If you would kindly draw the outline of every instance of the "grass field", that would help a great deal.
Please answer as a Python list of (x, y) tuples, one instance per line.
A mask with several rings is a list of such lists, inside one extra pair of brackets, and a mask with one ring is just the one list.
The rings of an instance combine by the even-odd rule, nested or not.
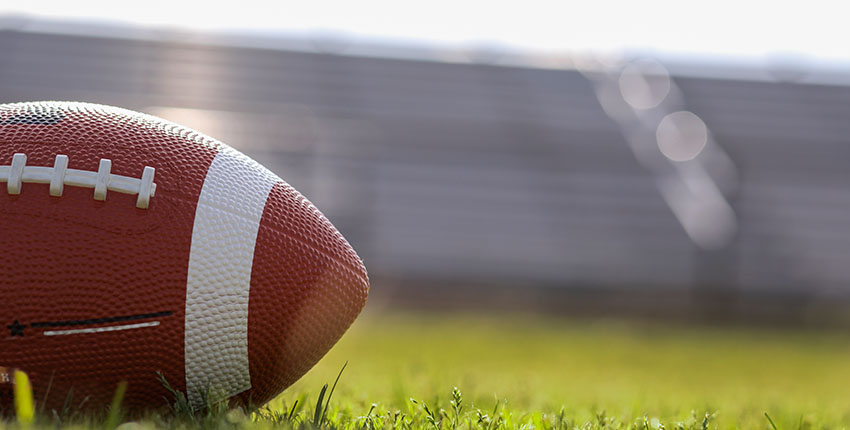
[[(124, 425), (125, 429), (193, 427), (241, 428), (310, 427), (316, 420), (316, 401), (324, 384), (333, 382), (344, 363), (348, 363), (331, 398), (325, 420), (318, 418), (321, 427), (371, 430), (379, 428), (408, 430), (501, 429), (702, 429), (787, 429), (844, 428), (850, 421), (850, 333), (725, 327), (714, 328), (605, 321), (580, 321), (512, 315), (466, 316), (443, 314), (365, 314), (317, 367), (257, 415), (217, 410), (192, 422), (188, 417), (159, 416)], [(54, 429), (56, 421), (44, 416), (37, 422)], [(99, 428), (103, 423), (77, 424), (70, 427)], [(15, 421), (6, 421), (0, 428), (17, 428)]]

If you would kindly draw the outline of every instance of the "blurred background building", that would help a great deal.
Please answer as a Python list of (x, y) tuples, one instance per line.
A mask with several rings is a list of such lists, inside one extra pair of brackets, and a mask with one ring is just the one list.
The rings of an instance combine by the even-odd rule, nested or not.
[(631, 312), (651, 315), (752, 318), (805, 321), (850, 299), (850, 74), (775, 64), (767, 67), (722, 65), (687, 60), (659, 61), (650, 58), (535, 57), (488, 48), (447, 50), (400, 46), (363, 46), (336, 39), (291, 39), (217, 36), (186, 32), (68, 24), (8, 17), (0, 19), (0, 101), (71, 100), (115, 105), (156, 115), (191, 127), (234, 146), (266, 165), (310, 198), (354, 245), (370, 269), (376, 306), (391, 304), (428, 307), (499, 306), (567, 313)]

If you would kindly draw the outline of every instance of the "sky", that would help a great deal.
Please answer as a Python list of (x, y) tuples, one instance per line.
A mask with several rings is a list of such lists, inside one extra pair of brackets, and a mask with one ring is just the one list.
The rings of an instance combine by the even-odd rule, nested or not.
[(134, 24), (150, 27), (267, 35), (333, 35), (337, 37), (394, 43), (433, 44), (443, 46), (498, 46), (541, 53), (642, 51), (669, 55), (747, 58), (783, 57), (805, 61), (831, 61), (850, 62), (850, 26), (838, 2), (815, 0), (791, 2), (772, 1), (718, 0), (693, 2), (681, 0), (600, 1), (469, 1), (435, 0), (411, 2), (392, 0), (324, 1), (283, 1), (243, 0), (226, 2), (163, 0), (132, 1), (98, 0), (40, 0), (36, 2), (0, 2), (0, 13), (71, 20)]

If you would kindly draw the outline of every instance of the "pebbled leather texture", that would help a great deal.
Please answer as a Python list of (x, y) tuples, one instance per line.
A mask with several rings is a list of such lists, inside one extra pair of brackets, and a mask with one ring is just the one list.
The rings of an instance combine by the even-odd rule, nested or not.
[[(82, 103), (42, 102), (0, 105), (0, 166), (10, 165), (14, 153), (27, 154), (26, 166), (52, 166), (58, 153), (69, 156), (69, 168), (96, 172), (101, 159), (111, 159), (113, 174), (139, 178), (145, 166), (155, 167), (156, 193), (147, 209), (136, 208), (136, 195), (109, 192), (104, 202), (93, 199), (93, 189), (65, 185), (62, 197), (50, 197), (49, 184), (23, 183), (20, 195), (8, 195), (5, 183), (0, 182), (0, 367), (19, 368), (30, 373), (37, 401), (49, 408), (61, 408), (71, 392), (73, 407), (98, 408), (108, 404), (119, 381), (129, 383), (124, 405), (134, 410), (159, 407), (174, 401), (157, 378), (158, 371), (178, 390), (186, 392), (185, 345), (187, 277), (197, 204), (210, 164), (226, 145), (187, 128), (157, 118), (117, 108)], [(254, 248), (247, 318), (248, 357), (251, 388), (234, 395), (233, 400), (261, 405), (299, 378), (323, 356), (351, 324), (365, 304), (369, 287), (365, 269), (358, 255), (320, 211), (284, 181), (276, 177), (262, 212)], [(228, 308), (228, 286), (213, 276), (210, 286), (221, 295), (209, 298), (207, 318)]]

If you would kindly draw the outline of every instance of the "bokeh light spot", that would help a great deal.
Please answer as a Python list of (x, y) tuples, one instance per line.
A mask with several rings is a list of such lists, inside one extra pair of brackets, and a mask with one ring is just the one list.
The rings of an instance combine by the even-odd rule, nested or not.
[(650, 109), (659, 105), (668, 95), (671, 87), (669, 74), (665, 67), (656, 61), (642, 60), (633, 62), (624, 68), (619, 77), (619, 87), (624, 100), (635, 109)]
[(664, 156), (674, 161), (685, 161), (692, 160), (701, 153), (707, 144), (708, 132), (705, 123), (694, 113), (687, 111), (678, 111), (666, 115), (660, 122), (656, 130), (657, 145)]

